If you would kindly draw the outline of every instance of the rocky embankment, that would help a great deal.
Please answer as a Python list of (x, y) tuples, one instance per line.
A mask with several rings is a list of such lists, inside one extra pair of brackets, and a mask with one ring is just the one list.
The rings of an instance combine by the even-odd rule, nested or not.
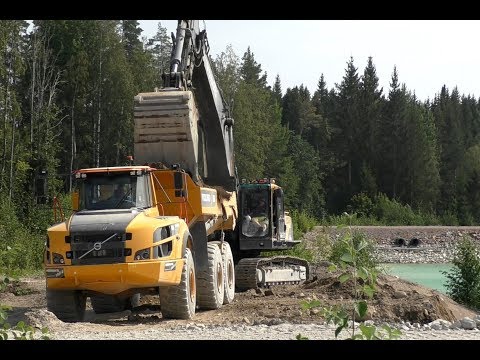
[[(474, 241), (480, 244), (480, 227), (421, 226), (352, 226), (352, 232), (363, 232), (368, 238), (373, 240), (377, 243), (377, 247), (376, 251), (378, 260), (383, 263), (448, 263), (453, 260), (455, 244), (465, 237), (469, 237)], [(317, 235), (309, 234), (310, 238), (321, 235), (327, 235), (334, 241), (340, 238), (348, 228), (343, 228), (339, 229), (335, 227), (317, 227), (313, 233)]]

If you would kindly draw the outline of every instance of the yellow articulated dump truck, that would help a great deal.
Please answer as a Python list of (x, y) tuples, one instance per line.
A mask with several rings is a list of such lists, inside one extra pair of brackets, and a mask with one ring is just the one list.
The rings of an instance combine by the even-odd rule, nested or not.
[(83, 321), (88, 296), (96, 313), (116, 312), (135, 306), (141, 294), (158, 293), (163, 318), (191, 319), (194, 315), (196, 308), (215, 309), (233, 300), (235, 292), (234, 269), (232, 250), (227, 240), (236, 227), (237, 211), (236, 187), (238, 182), (235, 173), (232, 129), (233, 121), (212, 72), (208, 55), (208, 44), (205, 30), (199, 31), (199, 20), (179, 20), (172, 50), (170, 72), (163, 75), (163, 88), (154, 92), (140, 93), (135, 97), (134, 116), (134, 166), (90, 168), (78, 170), (74, 174), (78, 190), (73, 197), (74, 213), (68, 220), (49, 228), (45, 257), (45, 267), (47, 294), (47, 308), (63, 321)]
[[(206, 308), (214, 309), (233, 300), (234, 293), (233, 260), (229, 244), (220, 239), (207, 242), (207, 237), (221, 229), (233, 229), (235, 224), (236, 193), (223, 192), (221, 197), (215, 189), (197, 186), (185, 172), (177, 170), (163, 170), (145, 166), (120, 167), (84, 169), (77, 171), (75, 175), (78, 185), (78, 192), (73, 201), (76, 212), (68, 220), (49, 229), (45, 261), (47, 284), (47, 308), (63, 321), (82, 321), (85, 312), (87, 295), (96, 313), (122, 311), (134, 305), (139, 294), (159, 293), (162, 315), (166, 318), (190, 319), (194, 315), (196, 305)], [(205, 271), (200, 275), (194, 267), (203, 260)]]

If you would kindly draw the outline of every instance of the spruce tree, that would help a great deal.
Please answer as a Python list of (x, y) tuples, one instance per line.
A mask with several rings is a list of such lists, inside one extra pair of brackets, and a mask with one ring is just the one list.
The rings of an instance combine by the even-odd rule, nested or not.
[(250, 47), (248, 47), (242, 58), (242, 64), (240, 69), (240, 73), (242, 78), (246, 83), (251, 84), (256, 86), (265, 87), (267, 86), (267, 75), (265, 72), (262, 76), (261, 73), (262, 73), (261, 64), (257, 63), (254, 57), (254, 53), (250, 51)]

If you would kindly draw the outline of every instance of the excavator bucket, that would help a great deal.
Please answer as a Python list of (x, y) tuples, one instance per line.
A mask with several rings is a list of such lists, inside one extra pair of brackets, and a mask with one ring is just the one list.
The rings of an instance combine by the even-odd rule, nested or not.
[(177, 164), (183, 169), (191, 174), (194, 180), (198, 180), (199, 175), (198, 170), (198, 111), (191, 91), (169, 90), (162, 90), (157, 92), (141, 93), (135, 97), (134, 118), (134, 157), (137, 164), (161, 163), (168, 167)]

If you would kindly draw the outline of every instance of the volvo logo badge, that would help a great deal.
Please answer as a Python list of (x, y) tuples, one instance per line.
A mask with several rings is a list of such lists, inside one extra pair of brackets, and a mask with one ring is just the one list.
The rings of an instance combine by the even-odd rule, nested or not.
[(102, 245), (102, 243), (101, 242), (98, 242), (94, 243), (93, 249), (97, 251), (101, 249)]

